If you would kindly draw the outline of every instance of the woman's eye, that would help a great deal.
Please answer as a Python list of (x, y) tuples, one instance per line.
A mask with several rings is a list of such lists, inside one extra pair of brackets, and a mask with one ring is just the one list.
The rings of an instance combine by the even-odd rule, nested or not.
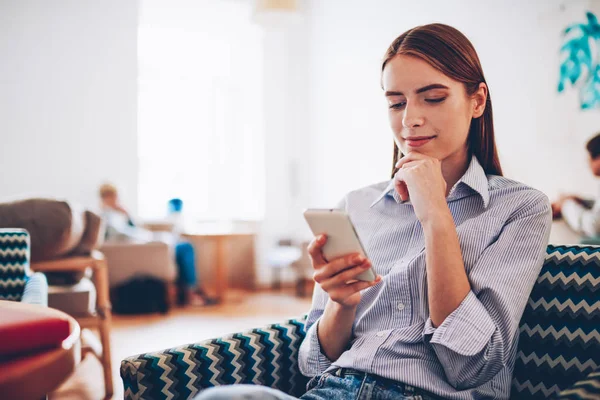
[(426, 102), (431, 103), (440, 103), (442, 102), (447, 98), (445, 97), (441, 98), (431, 99), (426, 99)]
[(399, 109), (403, 108), (406, 104), (406, 102), (398, 102), (400, 103), (396, 103), (389, 106), (390, 109)]

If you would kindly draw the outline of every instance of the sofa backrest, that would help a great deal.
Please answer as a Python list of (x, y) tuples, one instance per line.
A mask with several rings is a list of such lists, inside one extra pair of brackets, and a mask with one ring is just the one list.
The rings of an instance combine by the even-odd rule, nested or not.
[(533, 289), (520, 324), (520, 337), (514, 373), (511, 398), (546, 398), (554, 396), (591, 372), (600, 368), (600, 246), (579, 246), (549, 245), (544, 264), (539, 277)]

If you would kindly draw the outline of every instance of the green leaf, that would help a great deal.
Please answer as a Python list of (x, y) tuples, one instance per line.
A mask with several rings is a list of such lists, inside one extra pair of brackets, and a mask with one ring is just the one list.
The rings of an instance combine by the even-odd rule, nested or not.
[(587, 23), (576, 23), (569, 26), (564, 30), (564, 40), (559, 51), (562, 59), (559, 69), (560, 74), (557, 87), (559, 93), (563, 92), (568, 84), (578, 87), (579, 94), (580, 109), (600, 108), (600, 70), (598, 50), (600, 46), (600, 25), (594, 13), (587, 11), (586, 15)]

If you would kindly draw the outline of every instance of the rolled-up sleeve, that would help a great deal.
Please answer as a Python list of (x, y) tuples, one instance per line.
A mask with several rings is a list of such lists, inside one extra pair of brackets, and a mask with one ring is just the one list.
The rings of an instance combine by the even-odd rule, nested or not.
[(515, 357), (514, 347), (518, 341), (519, 324), (528, 299), (542, 267), (551, 227), (551, 209), (546, 195), (538, 194), (514, 213), (504, 226), (496, 240), (485, 249), (469, 273), (471, 290), (457, 308), (438, 327), (434, 327), (430, 318), (426, 322), (423, 333), (425, 341), (431, 345), (446, 374), (449, 383), (457, 389), (467, 389), (476, 387), (488, 381)]
[(333, 363), (322, 353), (318, 337), (318, 323), (324, 311), (329, 296), (321, 289), (319, 285), (315, 285), (315, 289), (313, 295), (313, 303), (307, 319), (306, 326), (307, 331), (306, 336), (301, 345), (299, 352), (299, 368), (303, 375), (311, 377), (321, 374)]

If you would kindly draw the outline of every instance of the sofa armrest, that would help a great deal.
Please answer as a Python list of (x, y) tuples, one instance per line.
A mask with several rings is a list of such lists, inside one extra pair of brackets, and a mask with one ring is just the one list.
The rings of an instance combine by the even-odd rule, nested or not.
[(578, 381), (570, 387), (559, 393), (557, 399), (567, 399), (571, 400), (590, 399), (600, 399), (600, 369), (596, 369), (584, 378)]
[(107, 242), (100, 248), (104, 254), (107, 262), (109, 274), (109, 286), (114, 287), (137, 275), (148, 275), (169, 282), (175, 282), (177, 275), (177, 271), (172, 250), (167, 243), (159, 242), (137, 243), (113, 243)]
[(214, 386), (243, 383), (264, 385), (278, 389), (292, 395), (298, 396), (305, 392), (307, 380), (299, 371), (298, 362), (298, 353), (300, 345), (305, 336), (305, 317), (297, 319), (291, 319), (284, 322), (183, 346), (152, 353), (145, 353), (122, 360), (120, 372), (124, 385), (125, 399), (135, 400), (154, 399), (191, 399), (201, 390)]

